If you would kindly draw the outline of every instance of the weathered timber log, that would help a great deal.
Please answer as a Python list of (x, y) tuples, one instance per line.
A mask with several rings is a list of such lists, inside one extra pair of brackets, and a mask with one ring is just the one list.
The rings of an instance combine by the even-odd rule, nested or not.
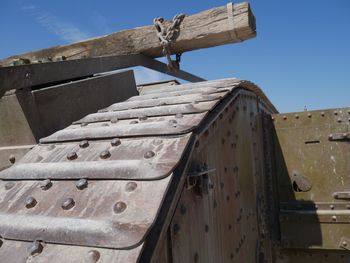
[[(196, 14), (185, 17), (180, 26), (180, 33), (176, 41), (172, 47), (172, 53), (182, 53), (188, 51), (231, 43), (240, 42), (255, 37), (256, 33), (255, 18), (250, 8), (249, 3), (230, 4), (226, 6), (218, 7)], [(89, 39), (71, 44), (53, 47), (10, 57), (0, 61), (0, 66), (6, 66), (11, 64), (14, 59), (21, 58), (28, 59), (32, 61), (45, 60), (49, 58), (56, 60), (63, 56), (67, 59), (75, 59), (114, 55), (124, 55), (141, 53), (153, 58), (162, 56), (162, 48), (158, 39), (155, 28), (151, 25), (113, 33), (105, 36)], [(171, 22), (167, 21), (164, 25), (168, 26)]]

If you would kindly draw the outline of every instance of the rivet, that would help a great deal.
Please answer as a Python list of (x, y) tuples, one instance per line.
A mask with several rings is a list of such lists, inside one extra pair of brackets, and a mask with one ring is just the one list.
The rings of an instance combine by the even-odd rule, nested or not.
[(142, 115), (137, 118), (141, 121), (147, 120), (147, 116), (143, 115)]
[(9, 190), (15, 186), (15, 183), (13, 182), (7, 182), (4, 187), (5, 187), (5, 190)]
[(127, 192), (131, 192), (135, 190), (137, 187), (137, 183), (135, 182), (128, 182), (125, 187), (125, 189)]
[(174, 224), (173, 227), (173, 233), (176, 235), (180, 230), (180, 225), (178, 224)]
[(110, 157), (111, 156), (111, 152), (110, 154), (109, 150), (105, 150), (100, 153), (100, 158), (102, 159), (106, 159)]
[(116, 203), (113, 208), (113, 211), (118, 214), (123, 212), (127, 207), (127, 206), (124, 202), (120, 201)]
[(95, 263), (99, 261), (100, 257), (100, 252), (96, 250), (92, 250), (88, 251), (88, 253), (86, 257), (87, 263)]
[(332, 205), (328, 206), (332, 209), (334, 209), (334, 205)]
[(177, 113), (175, 116), (175, 118), (182, 118), (183, 116), (183, 114), (181, 113)]
[(16, 159), (14, 155), (10, 155), (9, 158), (10, 163), (13, 164), (15, 163)]
[(307, 118), (309, 118), (313, 117), (312, 116), (311, 112), (310, 114), (309, 112), (307, 116), (309, 117)]
[(75, 201), (71, 198), (66, 198), (62, 203), (61, 207), (65, 210), (68, 210), (74, 207), (75, 203)]
[(155, 153), (152, 151), (148, 151), (144, 154), (144, 158), (149, 159), (155, 156)]
[(321, 116), (324, 117), (325, 116), (325, 112), (321, 112)]
[(346, 247), (347, 246), (347, 242), (345, 241), (343, 241), (342, 244), (342, 246)]
[(112, 138), (111, 145), (113, 146), (117, 146), (121, 144), (121, 140), (118, 138), (114, 138), (113, 140)]
[(84, 140), (80, 142), (79, 145), (80, 148), (85, 148), (89, 146), (89, 142), (86, 140)]
[(340, 116), (337, 120), (338, 123), (342, 122), (342, 118), (341, 120)]
[(40, 183), (40, 188), (43, 190), (48, 190), (52, 185), (52, 183), (50, 179), (46, 179), (41, 182)]
[(25, 202), (26, 209), (27, 208), (33, 208), (37, 203), (36, 199), (33, 197), (28, 197)]
[(336, 111), (333, 112), (334, 115), (338, 115), (338, 112)]
[(113, 123), (117, 123), (119, 121), (118, 118), (114, 117), (115, 118), (111, 118), (110, 122)]
[(81, 190), (87, 187), (88, 185), (88, 180), (84, 178), (83, 178), (79, 180), (78, 180), (75, 185), (76, 185), (77, 189)]
[(182, 215), (186, 214), (187, 210), (185, 205), (183, 203), (180, 207), (180, 212)]
[(78, 157), (76, 152), (71, 152), (67, 155), (67, 159), (69, 160), (73, 160), (77, 158)]
[(334, 221), (338, 220), (337, 219), (337, 218), (334, 214), (332, 217), (333, 222)]
[(28, 250), (30, 255), (40, 254), (42, 252), (43, 248), (43, 246), (40, 241), (36, 240), (35, 240), (31, 246), (30, 246)]
[(287, 120), (287, 116), (283, 116), (283, 120)]
[(134, 120), (130, 121), (130, 124), (137, 124), (139, 122), (137, 120)]
[(199, 256), (197, 252), (194, 254), (194, 262), (198, 262), (199, 258)]
[(299, 119), (299, 115), (297, 113), (295, 116), (296, 119)]
[(275, 120), (275, 117), (273, 116), (270, 117), (272, 118), (270, 119)]

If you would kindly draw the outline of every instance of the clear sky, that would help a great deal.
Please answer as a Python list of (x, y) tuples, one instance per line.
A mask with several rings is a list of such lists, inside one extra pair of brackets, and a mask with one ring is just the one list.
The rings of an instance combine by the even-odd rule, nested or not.
[[(303, 110), (305, 105), (309, 109), (315, 109), (350, 106), (350, 0), (296, 0), (292, 1), (250, 0), (251, 5), (257, 20), (257, 37), (242, 43), (222, 46), (185, 53), (182, 59), (182, 68), (207, 79), (216, 79), (230, 77), (236, 77), (257, 83), (281, 112)], [(225, 5), (227, 1), (189, 0), (178, 0), (108, 1), (102, 0), (96, 1), (86, 0), (82, 1), (62, 0), (57, 1), (39, 0), (2, 0), (0, 4), (0, 58), (28, 51), (79, 40), (89, 37), (97, 36), (124, 29), (151, 24), (154, 17), (160, 16), (170, 19), (177, 13), (191, 14), (217, 6)], [(137, 69), (137, 82), (155, 81), (168, 78), (158, 73)]]

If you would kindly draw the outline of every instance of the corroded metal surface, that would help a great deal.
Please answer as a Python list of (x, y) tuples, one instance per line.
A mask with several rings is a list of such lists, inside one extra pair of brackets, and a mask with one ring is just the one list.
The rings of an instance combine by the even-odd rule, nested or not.
[(23, 179), (77, 179), (81, 178), (96, 179), (120, 179), (145, 180), (158, 179), (169, 175), (179, 161), (185, 149), (191, 134), (178, 137), (161, 138), (123, 139), (114, 139), (107, 141), (94, 141), (88, 142), (82, 141), (67, 143), (38, 145), (18, 162), (10, 168), (0, 172), (0, 179), (14, 180)]
[[(132, 98), (125, 102), (114, 104), (100, 112), (88, 115), (65, 129), (41, 140), (41, 144), (35, 147), (20, 160), (10, 163), (11, 167), (0, 172), (0, 257), (8, 262), (48, 262), (136, 262), (150, 253), (149, 249), (154, 249), (162, 233), (166, 233), (181, 191), (186, 178), (185, 170), (191, 159), (191, 150), (197, 136), (205, 136), (205, 131), (210, 126), (215, 126), (225, 113), (232, 122), (231, 111), (235, 111), (233, 103), (239, 95), (253, 98), (252, 108), (258, 100), (262, 104), (270, 105), (257, 87), (250, 83), (233, 79), (178, 85), (173, 91), (162, 89)], [(248, 114), (244, 105), (242, 115)], [(221, 122), (230, 125), (224, 118)], [(242, 92), (243, 88), (253, 92)], [(65, 254), (57, 259), (59, 253)], [(155, 227), (155, 222), (162, 222)], [(244, 126), (240, 130), (244, 134)], [(211, 191), (209, 186), (205, 192)], [(252, 112), (249, 118), (252, 122)], [(18, 252), (13, 256), (13, 250)], [(232, 147), (230, 143), (225, 146)]]
[[(45, 189), (42, 181), (15, 181), (8, 182), (4, 181), (0, 183), (0, 236), (10, 239), (31, 241), (40, 240), (50, 243), (68, 244), (112, 248), (126, 248), (133, 247), (139, 244), (153, 222), (165, 193), (171, 176), (161, 180), (149, 181), (101, 181), (89, 181), (84, 189), (78, 189), (75, 181), (51, 181), (51, 185)], [(71, 205), (67, 205), (66, 200), (72, 200)]]
[(350, 237), (349, 225), (350, 215), (350, 203), (346, 193), (350, 191), (350, 145), (347, 139), (347, 135), (350, 129), (350, 108), (300, 112), (275, 115), (273, 120), (276, 129), (277, 177), (278, 192), (280, 207), (279, 217), (281, 226), (281, 238), (282, 246), (286, 248), (323, 249), (344, 250), (341, 239)]
[(43, 143), (72, 140), (97, 139), (104, 138), (145, 136), (166, 135), (173, 135), (186, 133), (190, 132), (197, 127), (204, 118), (207, 113), (199, 113), (197, 114), (175, 115), (156, 117), (151, 117), (141, 116), (137, 119), (125, 120), (112, 119), (108, 122), (101, 122), (91, 123), (85, 126), (82, 126), (78, 124), (72, 125), (66, 129), (57, 132), (50, 136), (39, 140)]

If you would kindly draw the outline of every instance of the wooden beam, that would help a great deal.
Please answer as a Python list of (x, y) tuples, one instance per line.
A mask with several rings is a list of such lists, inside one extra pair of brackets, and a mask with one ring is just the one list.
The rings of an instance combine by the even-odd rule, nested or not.
[[(211, 9), (197, 14), (186, 16), (180, 26), (180, 33), (172, 48), (173, 53), (181, 53), (192, 50), (239, 42), (252, 38), (256, 36), (255, 18), (251, 11), (249, 3), (245, 3), (233, 4), (229, 3), (228, 5)], [(162, 52), (162, 48), (158, 39), (155, 28), (151, 25), (113, 33), (112, 34), (62, 46), (57, 46), (23, 54), (10, 57), (0, 61), (0, 66), (6, 66), (10, 65), (14, 59), (23, 58), (33, 61), (52, 59), (55, 61), (63, 56), (67, 59), (72, 59), (89, 58), (102, 56), (136, 54), (141, 53), (153, 58), (163, 56)], [(167, 21), (164, 25), (168, 26), (171, 22)]]

